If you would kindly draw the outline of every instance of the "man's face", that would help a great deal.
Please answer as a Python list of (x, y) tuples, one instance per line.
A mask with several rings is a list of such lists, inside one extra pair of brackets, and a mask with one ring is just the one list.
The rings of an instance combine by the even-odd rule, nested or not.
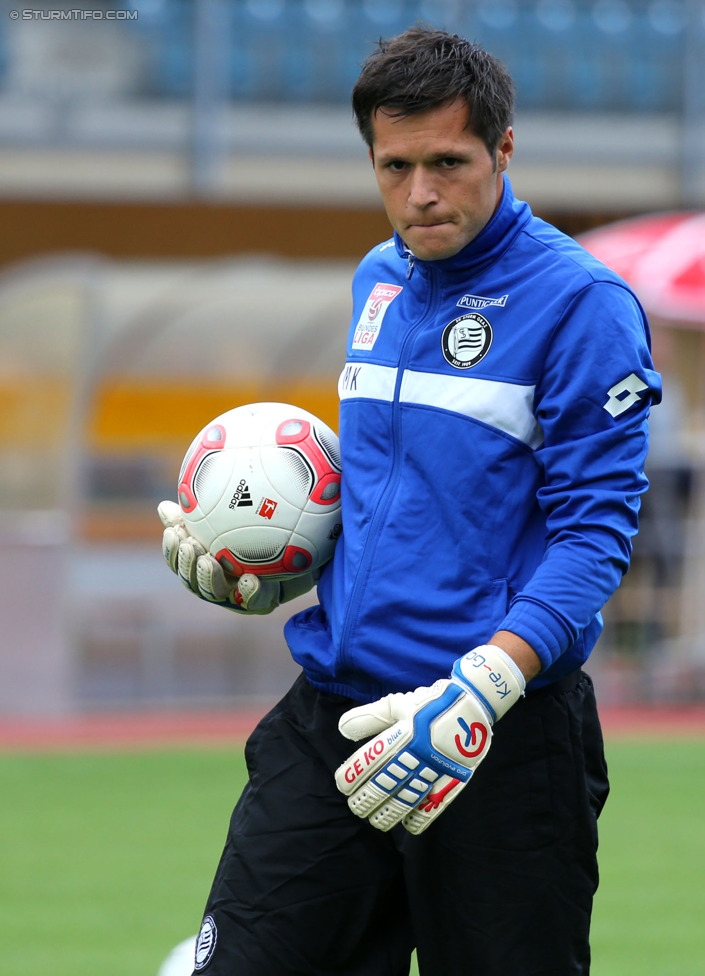
[(392, 118), (380, 107), (373, 119), (373, 145), (370, 154), (386, 211), (391, 224), (414, 254), (422, 260), (431, 261), (454, 256), (478, 234), (490, 219), (501, 197), (503, 183), (502, 177), (513, 151), (513, 133), (510, 127), (506, 130), (495, 153), (491, 156), (482, 140), (468, 129), (469, 109), (464, 99), (458, 99), (440, 107), (401, 118)]

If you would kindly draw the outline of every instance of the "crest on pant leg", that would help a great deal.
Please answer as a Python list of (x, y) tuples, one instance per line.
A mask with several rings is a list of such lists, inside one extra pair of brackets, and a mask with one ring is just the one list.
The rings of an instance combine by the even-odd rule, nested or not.
[(195, 971), (199, 972), (207, 966), (213, 955), (216, 947), (217, 939), (217, 929), (215, 921), (212, 915), (207, 915), (203, 920), (201, 928), (196, 942), (195, 953)]

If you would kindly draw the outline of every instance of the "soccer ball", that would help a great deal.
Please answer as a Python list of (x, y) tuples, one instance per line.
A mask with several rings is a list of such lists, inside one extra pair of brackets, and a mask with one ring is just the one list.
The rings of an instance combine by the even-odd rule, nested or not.
[(164, 960), (159, 969), (157, 976), (191, 976), (194, 968), (194, 960), (197, 940), (197, 936), (193, 936), (176, 945)]
[(178, 500), (188, 532), (217, 559), (225, 571), (239, 577), (245, 573), (285, 579), (320, 567), (331, 557), (342, 528), (339, 443), (336, 434), (318, 418), (303, 409), (283, 403), (264, 402), (237, 407), (215, 418), (197, 436), (186, 453), (179, 476)]

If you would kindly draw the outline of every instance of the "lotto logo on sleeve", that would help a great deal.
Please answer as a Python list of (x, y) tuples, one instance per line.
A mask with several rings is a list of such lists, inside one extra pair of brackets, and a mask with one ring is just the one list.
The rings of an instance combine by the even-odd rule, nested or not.
[(360, 316), (355, 331), (352, 344), (352, 349), (365, 350), (371, 350), (377, 340), (386, 311), (391, 303), (403, 289), (396, 285), (381, 283), (377, 283), (370, 294)]
[(613, 418), (617, 417), (641, 400), (640, 394), (647, 389), (647, 384), (634, 373), (631, 374), (608, 390), (608, 399), (603, 407)]

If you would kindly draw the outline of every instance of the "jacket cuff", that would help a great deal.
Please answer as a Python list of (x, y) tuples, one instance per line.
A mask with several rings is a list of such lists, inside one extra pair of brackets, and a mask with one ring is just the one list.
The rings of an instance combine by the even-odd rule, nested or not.
[(529, 644), (540, 659), (543, 671), (556, 661), (575, 641), (578, 637), (562, 618), (558, 616), (545, 606), (529, 598), (517, 596), (498, 629), (515, 633)]

